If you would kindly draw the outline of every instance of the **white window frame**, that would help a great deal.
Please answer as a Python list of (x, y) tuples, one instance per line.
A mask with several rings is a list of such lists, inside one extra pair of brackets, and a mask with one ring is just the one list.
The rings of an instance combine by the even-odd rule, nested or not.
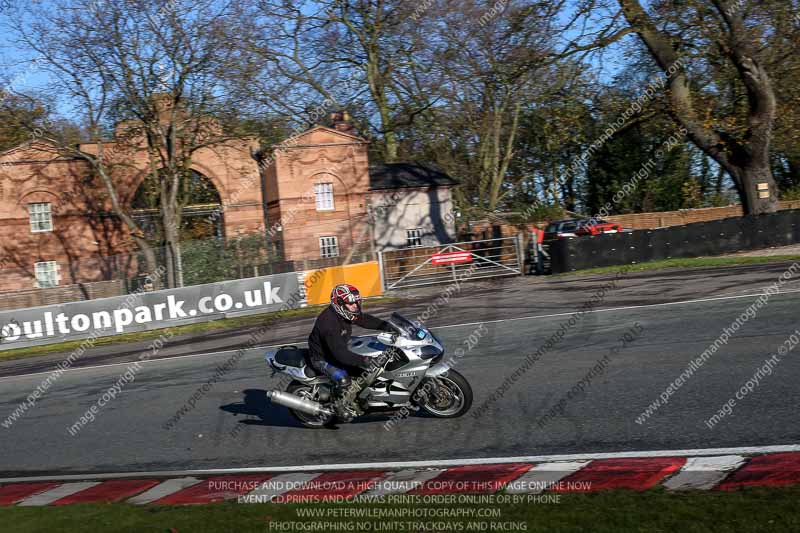
[(423, 247), (423, 239), (424, 233), (422, 228), (411, 228), (406, 230), (406, 247), (412, 248)]
[(333, 182), (321, 182), (315, 184), (316, 211), (331, 211), (335, 210), (333, 186)]
[(53, 232), (52, 210), (52, 204), (45, 202), (40, 202), (38, 203), (32, 203), (28, 204), (29, 215), (31, 231), (32, 233)]
[(320, 248), (320, 257), (325, 258), (339, 257), (339, 253), (338, 238), (335, 236), (323, 236), (319, 238)]
[(35, 262), (34, 269), (36, 279), (35, 284), (36, 288), (51, 288), (59, 286), (60, 281), (59, 266), (56, 261), (44, 261), (40, 262)]

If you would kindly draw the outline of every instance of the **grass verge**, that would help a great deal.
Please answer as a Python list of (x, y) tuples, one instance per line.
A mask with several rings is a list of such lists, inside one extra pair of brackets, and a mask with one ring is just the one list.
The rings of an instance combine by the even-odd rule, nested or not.
[[(171, 327), (174, 336), (215, 332), (259, 325), (277, 312), (236, 317)], [(62, 352), (70, 352), (76, 349), (83, 343), (83, 339), (52, 344), (0, 351), (0, 361), (4, 361)], [(156, 339), (162, 334), (162, 330), (153, 330), (142, 332), (138, 332), (98, 338), (93, 342), (91, 347), (96, 347), (144, 341)], [(307, 307), (282, 311), (282, 318), (292, 318), (316, 316), (324, 305), (316, 305)], [(399, 299), (394, 297), (368, 298), (371, 305), (390, 303)]]
[[(675, 268), (717, 267), (722, 266), (738, 265), (761, 264), (800, 260), (800, 255), (780, 255), (776, 256), (746, 257), (713, 257), (691, 258), (681, 258), (653, 261), (629, 265), (629, 272), (633, 272)], [(555, 277), (561, 277), (577, 275), (583, 275), (616, 273), (623, 265), (592, 268), (557, 274)]]
[(399, 503), (364, 504), (342, 503), (293, 505), (221, 503), (201, 506), (150, 506), (138, 507), (124, 504), (76, 505), (39, 508), (9, 507), (0, 509), (0, 522), (8, 533), (59, 532), (169, 532), (290, 531), (320, 532), (355, 531), (413, 532), (424, 531), (499, 531), (616, 533), (629, 531), (646, 532), (792, 532), (800, 531), (799, 487), (781, 489), (755, 488), (730, 492), (697, 492), (668, 493), (661, 489), (644, 492), (612, 491), (589, 494), (565, 494), (521, 495), (522, 502), (498, 504), (497, 500), (476, 502), (477, 495), (450, 495), (439, 498), (456, 498), (454, 503)]

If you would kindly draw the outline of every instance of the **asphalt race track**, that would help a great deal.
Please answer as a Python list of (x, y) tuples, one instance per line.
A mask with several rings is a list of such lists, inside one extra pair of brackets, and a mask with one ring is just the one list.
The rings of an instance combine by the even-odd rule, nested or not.
[[(250, 350), (169, 429), (164, 427), (241, 344), (246, 333), (203, 339), (175, 339), (154, 359), (141, 365), (133, 381), (123, 384), (120, 394), (97, 412), (96, 418), (73, 435), (67, 430), (121, 377), (141, 347), (113, 347), (91, 351), (77, 368), (62, 375), (34, 406), (8, 427), (0, 426), (0, 472), (4, 475), (171, 470), (448, 459), (531, 455), (797, 444), (800, 440), (799, 416), (800, 348), (786, 354), (775, 368), (711, 430), (704, 422), (715, 414), (800, 325), (800, 283), (793, 279), (749, 320), (642, 425), (634, 421), (756, 298), (789, 264), (676, 272), (629, 274), (607, 292), (593, 313), (587, 313), (481, 416), (444, 421), (417, 415), (398, 422), (390, 431), (384, 429), (385, 418), (366, 418), (328, 431), (299, 428), (283, 407), (270, 405), (265, 392), (277, 382), (263, 362), (262, 349)], [(476, 411), (505, 380), (612, 276), (566, 279), (517, 278), (469, 286), (429, 321), (451, 351), (483, 321), (489, 331), (455, 366), (469, 379), (475, 392)], [(50, 356), (2, 364), (0, 376), (0, 423), (48, 376), (44, 371), (63, 356)], [(607, 367), (542, 428), (536, 423), (633, 328), (639, 328), (636, 337), (608, 360)], [(303, 339), (311, 324), (310, 319), (288, 321), (268, 342)], [(414, 318), (441, 289), (431, 288), (403, 301), (396, 310)]]

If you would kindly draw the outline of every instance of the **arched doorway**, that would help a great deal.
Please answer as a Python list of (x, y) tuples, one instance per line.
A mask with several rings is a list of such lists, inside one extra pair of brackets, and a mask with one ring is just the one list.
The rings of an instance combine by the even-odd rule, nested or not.
[(168, 248), (164, 240), (163, 223), (160, 210), (160, 188), (157, 180), (148, 177), (139, 186), (131, 201), (134, 217), (143, 229), (149, 241), (157, 247), (161, 245), (159, 261), (168, 269), (173, 268), (176, 286), (186, 286), (256, 276), (266, 271), (264, 267), (273, 259), (263, 232), (226, 234), (220, 192), (209, 178), (200, 172), (192, 170), (181, 183), (178, 193), (182, 211), (179, 241)]
[[(204, 275), (213, 275), (213, 269), (208, 268), (208, 262), (218, 262), (221, 255), (219, 251), (224, 245), (224, 224), (220, 193), (210, 179), (198, 171), (191, 170), (180, 180), (178, 194), (178, 203), (181, 207), (180, 226), (178, 241), (171, 246), (167, 246), (164, 230), (164, 222), (161, 211), (161, 189), (158, 177), (149, 175), (141, 182), (130, 202), (133, 217), (144, 232), (146, 237), (158, 251), (158, 262), (174, 275), (168, 274), (168, 286), (178, 286), (191, 285), (204, 282)], [(130, 286), (135, 289), (140, 283), (136, 281)], [(144, 279), (146, 275), (139, 275), (136, 280)]]
[[(179, 185), (178, 202), (183, 206), (181, 221), (181, 240), (222, 239), (224, 226), (220, 194), (210, 179), (199, 172), (191, 169)], [(160, 188), (158, 180), (149, 174), (138, 187), (131, 202), (135, 220), (141, 225), (148, 238), (158, 242), (163, 234), (161, 230), (162, 221), (160, 215)]]

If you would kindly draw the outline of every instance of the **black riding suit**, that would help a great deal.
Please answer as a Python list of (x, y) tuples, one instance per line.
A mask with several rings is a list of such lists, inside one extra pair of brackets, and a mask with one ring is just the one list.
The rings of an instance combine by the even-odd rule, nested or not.
[(343, 381), (349, 381), (349, 375), (358, 376), (368, 367), (371, 359), (355, 353), (349, 350), (348, 343), (351, 337), (353, 324), (366, 329), (379, 330), (394, 332), (395, 328), (389, 323), (374, 316), (362, 312), (359, 318), (351, 322), (344, 319), (329, 305), (318, 317), (308, 340), (310, 363), (319, 372), (326, 374), (337, 384)]

